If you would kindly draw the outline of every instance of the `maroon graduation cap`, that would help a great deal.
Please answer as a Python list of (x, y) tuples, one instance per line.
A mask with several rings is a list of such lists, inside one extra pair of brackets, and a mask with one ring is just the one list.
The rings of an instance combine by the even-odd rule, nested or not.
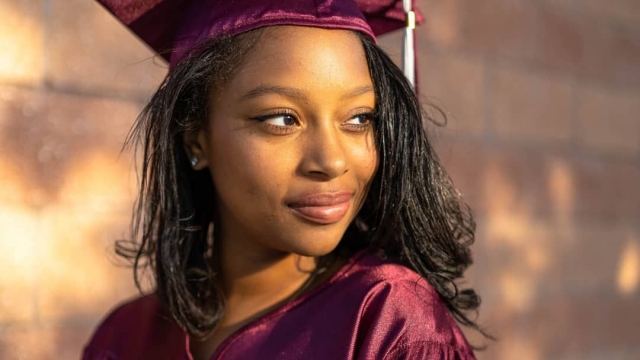
[(405, 27), (404, 66), (405, 73), (413, 85), (415, 76), (414, 64), (415, 58), (413, 32), (416, 22), (421, 22), (422, 18), (413, 11), (414, 0), (96, 0), (101, 4), (160, 55), (168, 61), (172, 69), (190, 48), (209, 37), (223, 35), (234, 35), (265, 26), (282, 25), (310, 26), (331, 29), (345, 29), (359, 31), (369, 36), (375, 41), (376, 36)]

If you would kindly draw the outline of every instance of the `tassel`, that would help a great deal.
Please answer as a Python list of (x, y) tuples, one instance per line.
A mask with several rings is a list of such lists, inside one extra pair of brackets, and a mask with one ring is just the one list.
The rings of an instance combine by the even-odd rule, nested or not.
[(412, 6), (412, 0), (403, 0), (403, 8), (406, 14), (407, 21), (404, 33), (404, 40), (402, 52), (403, 56), (403, 71), (413, 88), (416, 89), (416, 67), (415, 60), (416, 62), (415, 45), (414, 30), (416, 26), (416, 16)]

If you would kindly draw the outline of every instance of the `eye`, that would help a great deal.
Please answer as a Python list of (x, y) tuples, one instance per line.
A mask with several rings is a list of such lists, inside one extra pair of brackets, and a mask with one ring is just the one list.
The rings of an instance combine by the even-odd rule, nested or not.
[(292, 115), (288, 114), (275, 114), (271, 115), (266, 115), (259, 118), (259, 120), (263, 122), (274, 126), (285, 127), (296, 126), (297, 122), (296, 118)]
[(250, 118), (257, 121), (261, 124), (263, 129), (269, 133), (277, 135), (283, 135), (296, 132), (300, 126), (297, 115), (290, 110), (282, 110)]
[(374, 116), (372, 112), (365, 112), (356, 115), (352, 117), (343, 123), (342, 126), (345, 130), (356, 133), (364, 133), (371, 129), (373, 125)]
[(363, 113), (355, 116), (344, 123), (347, 125), (355, 125), (359, 126), (360, 125), (364, 125), (368, 124), (371, 120), (372, 114), (370, 113)]

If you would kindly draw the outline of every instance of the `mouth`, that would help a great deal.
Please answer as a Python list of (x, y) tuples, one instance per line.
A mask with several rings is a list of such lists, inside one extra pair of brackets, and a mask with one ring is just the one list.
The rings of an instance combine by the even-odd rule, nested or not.
[(351, 205), (351, 200), (355, 193), (351, 191), (340, 191), (342, 192), (324, 193), (319, 193), (309, 194), (295, 199), (286, 205), (293, 210), (293, 213), (302, 218), (317, 224), (327, 225), (339, 222), (345, 217)]

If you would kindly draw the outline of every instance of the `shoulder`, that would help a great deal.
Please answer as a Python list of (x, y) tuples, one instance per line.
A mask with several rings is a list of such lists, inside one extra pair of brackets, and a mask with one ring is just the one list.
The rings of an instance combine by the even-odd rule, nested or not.
[(439, 296), (438, 292), (430, 285), (428, 281), (411, 269), (402, 265), (384, 259), (373, 253), (365, 253), (354, 262), (341, 281), (348, 283), (351, 288), (366, 292), (365, 303), (371, 305), (379, 303), (387, 307), (393, 308), (400, 313), (407, 312), (415, 313), (416, 311), (434, 313), (446, 309)]
[[(362, 301), (360, 308), (360, 331), (359, 341), (363, 350), (374, 349), (383, 350), (374, 357), (403, 358), (429, 358), (425, 354), (432, 354), (437, 358), (473, 358), (473, 353), (464, 336), (435, 289), (421, 276), (407, 267), (388, 261), (369, 253), (360, 257), (343, 281), (347, 282), (352, 289), (360, 288)], [(450, 357), (446, 354), (454, 354)]]
[(162, 306), (155, 295), (148, 295), (131, 300), (119, 305), (106, 316), (98, 326), (85, 348), (83, 359), (118, 359), (135, 358), (131, 355), (145, 353), (146, 347), (154, 342), (157, 336), (167, 337), (166, 335), (180, 331), (162, 310)]
[(154, 295), (148, 295), (128, 301), (117, 306), (106, 316), (98, 326), (93, 335), (89, 345), (98, 345), (117, 342), (118, 339), (127, 336), (126, 332), (139, 332), (150, 323), (152, 319), (160, 314), (160, 303)]

